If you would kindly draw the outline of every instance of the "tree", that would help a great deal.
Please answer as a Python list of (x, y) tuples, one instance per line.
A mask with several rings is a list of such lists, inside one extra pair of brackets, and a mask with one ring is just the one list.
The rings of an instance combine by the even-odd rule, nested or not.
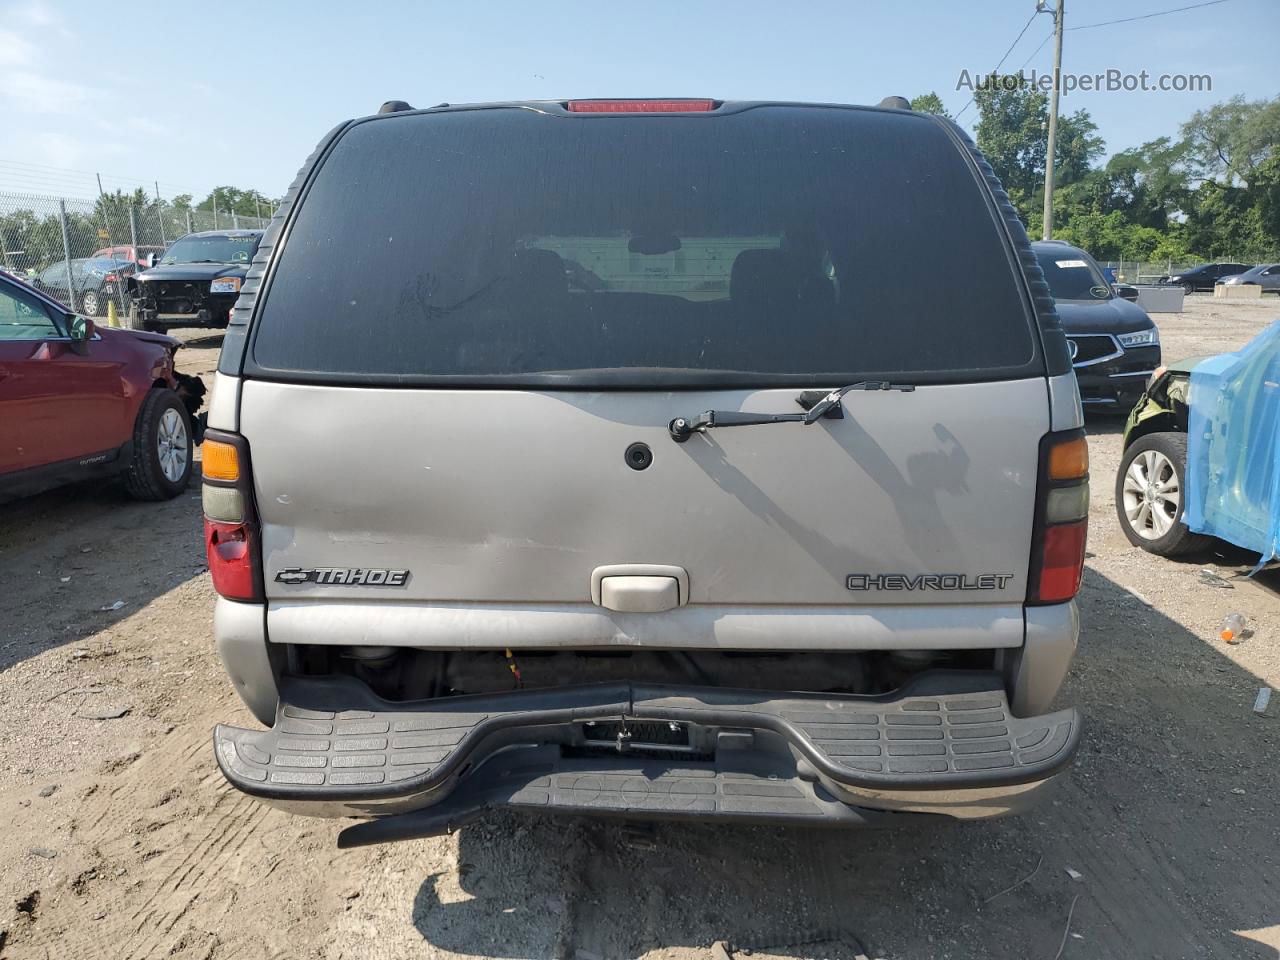
[(1269, 259), (1268, 251), (1275, 248), (1277, 237), (1266, 235), (1259, 210), (1253, 205), (1249, 190), (1210, 179), (1204, 181), (1194, 193), (1185, 216), (1185, 233), (1189, 247), (1208, 259)]
[(1280, 148), (1273, 148), (1269, 157), (1257, 166), (1250, 189), (1255, 194), (1255, 202), (1259, 216), (1259, 225), (1264, 235), (1273, 240), (1280, 240)]
[(219, 186), (214, 188), (196, 209), (210, 211), (216, 208), (221, 213), (233, 213), (247, 217), (270, 216), (275, 207), (276, 203), (255, 189), (245, 190), (229, 186)]
[[(1048, 101), (1046, 94), (1023, 83), (1019, 74), (1003, 77), (988, 77), (978, 85), (974, 95), (980, 117), (976, 129), (977, 145), (989, 161), (1025, 222), (1039, 222), (1043, 198), (1045, 163), (1047, 151)], [(1097, 128), (1086, 110), (1059, 117), (1055, 156), (1055, 190), (1083, 181), (1105, 149), (1104, 141), (1096, 135)]]
[(1200, 180), (1221, 178), (1227, 185), (1238, 179), (1247, 186), (1257, 168), (1280, 142), (1280, 98), (1248, 102), (1240, 95), (1197, 112), (1180, 128), (1186, 148), (1186, 160), (1193, 175)]
[(910, 102), (911, 109), (917, 112), (933, 114), (952, 119), (951, 115), (945, 108), (939, 96), (935, 92), (931, 91), (913, 98)]
[(975, 137), (977, 145), (993, 168), (1013, 203), (1025, 220), (1033, 206), (1037, 186), (1042, 182), (1047, 144), (1047, 100), (1045, 94), (1023, 84), (1021, 76), (1000, 77), (993, 75), (978, 83), (974, 98), (979, 114)]

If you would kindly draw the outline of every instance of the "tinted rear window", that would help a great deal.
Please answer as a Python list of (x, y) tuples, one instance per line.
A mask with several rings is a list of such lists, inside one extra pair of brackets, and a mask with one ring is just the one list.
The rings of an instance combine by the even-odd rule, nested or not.
[(335, 375), (352, 378), (613, 384), (846, 381), (876, 374), (933, 379), (1027, 375), (1035, 358), (1031, 319), (997, 225), (964, 156), (943, 130), (925, 119), (855, 110), (759, 107), (717, 117), (559, 117), (511, 108), (389, 118), (359, 123), (344, 133), (317, 173), (296, 214), (260, 312), (249, 366), (269, 375)]

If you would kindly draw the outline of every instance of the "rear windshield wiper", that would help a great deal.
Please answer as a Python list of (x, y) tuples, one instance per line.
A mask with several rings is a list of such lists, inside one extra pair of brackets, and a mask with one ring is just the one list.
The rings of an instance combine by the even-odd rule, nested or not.
[(678, 417), (669, 422), (669, 432), (673, 440), (682, 443), (695, 433), (701, 433), (713, 428), (754, 425), (785, 422), (799, 422), (809, 426), (824, 417), (837, 419), (843, 417), (841, 399), (848, 393), (856, 390), (914, 392), (915, 385), (870, 380), (857, 382), (826, 393), (819, 391), (807, 391), (796, 397), (796, 402), (806, 409), (804, 413), (769, 414), (708, 410), (691, 419)]

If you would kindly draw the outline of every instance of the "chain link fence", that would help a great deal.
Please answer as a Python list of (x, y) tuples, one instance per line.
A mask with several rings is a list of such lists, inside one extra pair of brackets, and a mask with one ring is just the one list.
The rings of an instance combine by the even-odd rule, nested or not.
[(1157, 283), (1164, 279), (1189, 271), (1206, 263), (1229, 263), (1240, 264), (1246, 267), (1280, 262), (1280, 256), (1260, 257), (1256, 255), (1259, 251), (1252, 251), (1253, 255), (1246, 257), (1219, 257), (1212, 260), (1182, 261), (1169, 260), (1153, 261), (1119, 260), (1102, 262), (1101, 266), (1114, 270), (1118, 281), (1134, 284), (1146, 284)]
[[(110, 301), (122, 312), (127, 309), (124, 275), (144, 269), (149, 253), (159, 258), (170, 243), (188, 233), (218, 229), (265, 229), (268, 217), (244, 216), (231, 212), (180, 207), (160, 199), (142, 199), (140, 195), (105, 195), (94, 201), (66, 199), (53, 196), (0, 192), (0, 264), (5, 270), (29, 281), (78, 311), (103, 316)], [(121, 266), (113, 269), (105, 260), (117, 261)]]

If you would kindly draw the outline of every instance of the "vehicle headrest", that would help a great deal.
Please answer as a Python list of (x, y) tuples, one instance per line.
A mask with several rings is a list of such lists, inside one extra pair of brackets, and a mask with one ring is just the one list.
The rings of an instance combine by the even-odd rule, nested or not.
[(524, 248), (513, 251), (512, 264), (509, 276), (511, 290), (516, 296), (535, 298), (554, 298), (568, 295), (568, 284), (562, 258), (555, 251), (533, 248)]
[(794, 303), (798, 290), (798, 280), (794, 266), (782, 251), (769, 249), (744, 250), (736, 256), (731, 269), (730, 284), (730, 298), (735, 304), (744, 305), (770, 306)]

